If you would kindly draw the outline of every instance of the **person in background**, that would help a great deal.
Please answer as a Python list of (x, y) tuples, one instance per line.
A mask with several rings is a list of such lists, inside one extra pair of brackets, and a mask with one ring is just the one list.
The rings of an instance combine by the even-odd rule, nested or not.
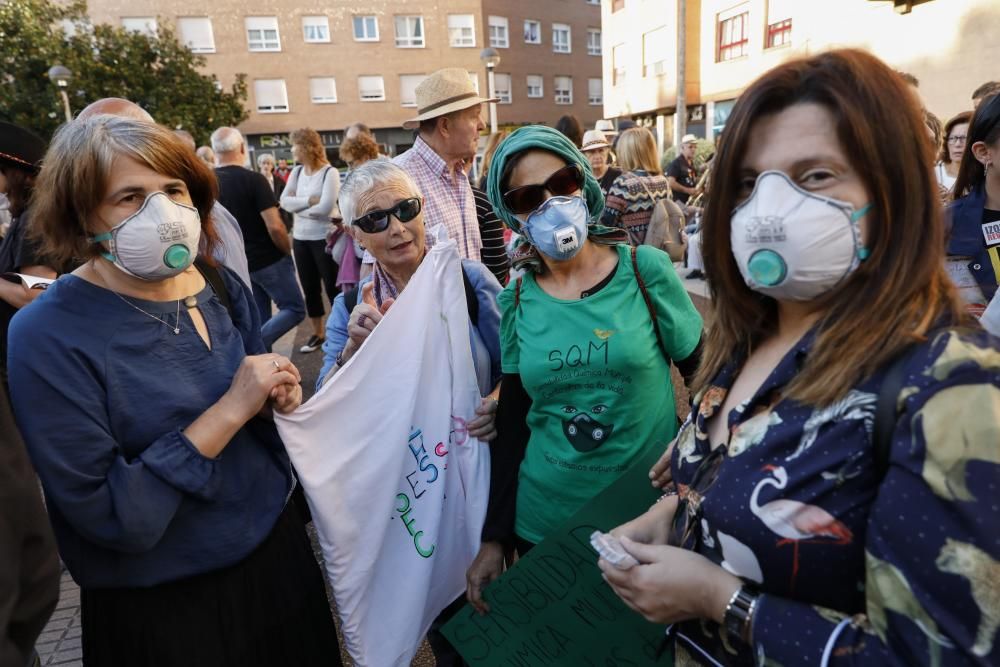
[(358, 121), (351, 124), (345, 128), (344, 137), (345, 141), (361, 135), (366, 135), (373, 140), (375, 140), (374, 132), (363, 122)]
[[(261, 332), (265, 348), (269, 351), (276, 340), (299, 324), (305, 318), (305, 308), (291, 256), (291, 241), (285, 225), (280, 216), (273, 190), (264, 177), (243, 167), (246, 155), (245, 141), (236, 128), (222, 127), (213, 132), (211, 141), (218, 161), (215, 173), (219, 183), (219, 200), (235, 217), (242, 231), (255, 303), (262, 323)], [(272, 317), (272, 301), (277, 304), (278, 312)]]
[(621, 169), (611, 166), (610, 151), (611, 146), (602, 130), (590, 130), (584, 133), (581, 150), (588, 159), (595, 177), (598, 181), (605, 196), (607, 196), (612, 185), (622, 173)]
[[(85, 263), (53, 284), (38, 301), (13, 319), (10, 338), (13, 411), (46, 495), (46, 504), (64, 561), (80, 588), (84, 665), (217, 665), (225, 667), (339, 664), (340, 654), (323, 580), (295, 505), (288, 502), (296, 482), (271, 414), (296, 410), (302, 398), (299, 372), (287, 358), (265, 352), (251, 291), (228, 269), (193, 262), (204, 238), (210, 248), (217, 240), (211, 215), (217, 184), (212, 172), (170, 131), (155, 124), (109, 115), (98, 115), (64, 124), (52, 141), (34, 196), (43, 251), (59, 262), (78, 257)], [(160, 234), (163, 219), (174, 221), (169, 239)]]
[[(53, 262), (42, 255), (38, 244), (29, 232), (31, 225), (28, 207), (46, 146), (42, 139), (28, 130), (13, 124), (0, 122), (0, 192), (6, 196), (12, 218), (8, 231), (0, 243), (0, 273), (20, 273), (39, 278), (56, 279), (58, 272)], [(0, 384), (6, 384), (7, 352), (7, 338), (10, 321), (18, 310), (28, 305), (42, 293), (43, 289), (31, 289), (21, 281), (13, 282), (0, 276)]]
[(701, 192), (697, 187), (698, 175), (694, 165), (694, 160), (697, 148), (697, 136), (688, 133), (682, 139), (678, 155), (669, 165), (666, 172), (666, 176), (673, 194), (673, 198), (681, 204), (686, 204), (690, 198), (698, 196)]
[(972, 118), (972, 112), (966, 111), (958, 114), (947, 121), (943, 130), (944, 144), (940, 150), (938, 161), (935, 165), (935, 175), (939, 184), (951, 191), (954, 186), (965, 149), (970, 122)]
[(280, 158), (277, 162), (277, 166), (274, 171), (274, 175), (286, 182), (292, 169), (288, 166), (288, 160), (285, 158)]
[(378, 146), (371, 134), (363, 132), (356, 132), (352, 134), (345, 132), (345, 137), (339, 148), (339, 156), (347, 165), (350, 171), (370, 160), (375, 159), (379, 156)]
[(624, 131), (618, 145), (619, 162), (623, 170), (609, 189), (602, 218), (602, 224), (608, 227), (624, 229), (633, 245), (641, 245), (645, 240), (647, 230), (658, 202), (664, 201), (671, 216), (683, 222), (683, 212), (671, 199), (670, 184), (662, 172), (655, 140), (650, 130), (641, 126)]
[[(237, 221), (217, 200), (212, 209), (212, 215), (219, 241), (211, 252), (213, 257), (220, 263), (236, 272), (246, 285), (251, 286), (242, 232)], [(123, 98), (102, 98), (85, 107), (77, 116), (77, 120), (85, 120), (96, 115), (105, 114), (128, 118), (142, 122), (155, 123), (151, 115), (136, 104)], [(195, 142), (189, 133), (182, 131), (173, 132), (190, 151), (195, 152)], [(207, 246), (200, 249), (203, 254), (208, 250)], [(214, 161), (207, 166), (214, 169)]]
[(196, 154), (198, 158), (202, 160), (203, 163), (214, 169), (215, 163), (215, 154), (211, 147), (206, 145), (207, 146), (201, 146), (196, 149)]
[(967, 127), (968, 138), (965, 142), (957, 178), (953, 188), (954, 201), (948, 206), (949, 234), (947, 242), (947, 260), (950, 274), (971, 313), (979, 317), (996, 294), (1000, 273), (1000, 93), (984, 99)]
[(583, 135), (583, 127), (579, 120), (574, 115), (568, 114), (559, 118), (554, 128), (564, 135), (578, 148), (582, 147)]
[[(488, 183), (489, 198), (504, 222), (522, 236), (514, 258), (515, 267), (526, 271), (500, 294), (503, 378), (497, 417), (498, 440), (491, 449), (491, 487), (487, 523), (494, 528), (490, 537), (498, 543), (515, 543), (521, 556), (544, 539), (639, 458), (666, 445), (676, 436), (677, 423), (670, 368), (673, 361), (687, 378), (696, 370), (703, 323), (666, 254), (650, 246), (630, 247), (625, 231), (599, 226), (604, 198), (585, 157), (562, 133), (538, 124), (517, 129), (498, 149)], [(590, 376), (621, 379), (605, 383), (606, 389), (586, 388), (572, 372), (576, 345), (593, 350), (586, 368)], [(469, 600), (482, 611), (481, 587), (487, 580), (471, 573)]]
[(1000, 81), (990, 81), (981, 85), (973, 92), (972, 97), (973, 108), (977, 110), (981, 103), (985, 98), (996, 94), (1000, 94)]
[[(925, 108), (923, 111), (925, 125), (928, 131), (928, 135), (933, 147), (936, 161), (943, 147), (943, 125), (940, 119), (934, 114)], [(936, 174), (938, 180), (939, 196), (944, 205), (951, 201), (951, 189), (940, 182), (940, 175)], [(936, 169), (938, 163), (934, 163)]]
[(326, 251), (327, 236), (333, 229), (332, 219), (340, 220), (337, 201), (340, 185), (340, 173), (329, 164), (320, 135), (312, 128), (301, 128), (291, 133), (292, 154), (298, 164), (292, 171), (280, 201), (281, 208), (294, 214), (292, 233), (295, 264), (306, 302), (307, 313), (312, 325), (313, 333), (299, 351), (303, 353), (310, 353), (320, 348), (324, 341), (323, 319), (326, 312), (322, 296), (324, 288), (331, 305), (339, 290), (336, 284), (338, 265)]
[(511, 264), (505, 245), (505, 228), (495, 212), (485, 192), (476, 186), (473, 190), (476, 203), (477, 214), (482, 242), (481, 256), (483, 264), (490, 270), (501, 286), (505, 286), (509, 279)]
[(487, 138), (483, 153), (482, 163), (480, 169), (480, 176), (475, 186), (481, 190), (485, 188), (488, 172), (494, 153), (502, 141), (510, 134), (510, 130), (503, 130), (489, 134)]
[(697, 408), (649, 477), (667, 493), (647, 513), (611, 531), (639, 564), (625, 571), (598, 561), (610, 586), (630, 608), (670, 630), (677, 665), (996, 665), (1000, 654), (990, 589), (995, 586), (1000, 549), (1000, 505), (988, 499), (1000, 476), (1000, 345), (965, 316), (939, 256), (945, 240), (921, 109), (892, 70), (865, 50), (836, 50), (778, 65), (740, 93), (716, 158), (713, 196), (704, 212), (704, 248), (712, 321), (695, 385)]
[[(280, 202), (281, 197), (285, 188), (285, 182), (274, 174), (275, 166), (275, 160), (273, 154), (269, 153), (262, 153), (258, 155), (256, 160), (258, 172), (264, 176), (274, 191), (276, 199)], [(292, 231), (293, 215), (284, 209), (280, 209), (280, 215), (285, 224), (286, 228), (291, 232)]]

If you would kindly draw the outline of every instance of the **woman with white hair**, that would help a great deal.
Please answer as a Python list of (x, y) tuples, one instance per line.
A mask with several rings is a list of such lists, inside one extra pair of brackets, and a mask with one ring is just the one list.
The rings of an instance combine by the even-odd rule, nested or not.
[[(276, 200), (280, 201), (285, 187), (285, 181), (280, 177), (275, 175), (275, 159), (272, 153), (262, 153), (257, 156), (256, 161), (258, 170), (266, 179), (274, 192)], [(283, 209), (278, 209), (286, 228), (291, 229), (293, 220), (292, 214)]]
[[(407, 172), (387, 159), (375, 159), (353, 170), (341, 187), (338, 205), (350, 234), (376, 258), (372, 271), (354, 290), (336, 297), (326, 328), (325, 357), (317, 389), (354, 356), (419, 268), (433, 239), (425, 235), (422, 194)], [(472, 354), (482, 401), (477, 410), (477, 418), (468, 423), (469, 434), (481, 441), (491, 441), (496, 435), (494, 421), (501, 377), (498, 296), (502, 287), (486, 266), (474, 260), (462, 260), (463, 277), (469, 314)], [(468, 575), (491, 580), (502, 572), (503, 554), (491, 529), (491, 518), (487, 516), (482, 538), (484, 546)], [(436, 631), (436, 622), (428, 636), (440, 665), (455, 656), (448, 642)], [(460, 600), (441, 614), (441, 622), (457, 610)]]

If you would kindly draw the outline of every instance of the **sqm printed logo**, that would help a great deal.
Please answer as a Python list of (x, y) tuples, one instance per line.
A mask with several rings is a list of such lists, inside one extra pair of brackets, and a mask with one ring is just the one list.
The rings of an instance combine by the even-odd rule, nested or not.
[(768, 216), (756, 216), (751, 219), (747, 227), (747, 242), (754, 243), (762, 243), (781, 242), (786, 240), (783, 216), (766, 215)]

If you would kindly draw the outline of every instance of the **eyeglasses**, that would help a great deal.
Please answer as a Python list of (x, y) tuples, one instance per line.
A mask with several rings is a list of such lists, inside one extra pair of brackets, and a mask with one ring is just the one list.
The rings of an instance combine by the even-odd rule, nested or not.
[(546, 200), (546, 193), (556, 196), (566, 196), (582, 189), (584, 182), (583, 173), (579, 165), (571, 164), (556, 171), (542, 184), (534, 184), (523, 186), (510, 190), (503, 195), (503, 201), (507, 208), (515, 214), (523, 214), (532, 212)]
[(422, 207), (421, 198), (414, 197), (399, 201), (390, 209), (372, 211), (355, 219), (352, 223), (366, 233), (378, 233), (388, 229), (390, 216), (396, 217), (401, 223), (408, 223), (420, 214)]
[(957, 145), (965, 143), (967, 139), (967, 135), (957, 135), (948, 138), (947, 141), (948, 144)]

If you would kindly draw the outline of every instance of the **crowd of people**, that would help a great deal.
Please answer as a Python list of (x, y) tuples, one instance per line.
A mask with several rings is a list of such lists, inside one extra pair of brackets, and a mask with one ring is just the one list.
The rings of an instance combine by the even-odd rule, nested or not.
[[(466, 602), (489, 615), (484, 589), (640, 459), (660, 455), (648, 478), (664, 494), (647, 512), (610, 531), (637, 564), (625, 569), (593, 555), (612, 591), (636, 613), (665, 627), (678, 664), (997, 664), (1000, 509), (994, 501), (1000, 465), (1000, 168), (1000, 84), (986, 84), (973, 95), (975, 108), (941, 123), (922, 105), (915, 83), (863, 50), (836, 50), (783, 63), (753, 82), (738, 99), (705, 174), (694, 135), (685, 135), (667, 165), (646, 127), (584, 128), (572, 117), (489, 136), (476, 178), (483, 103), (463, 67), (438, 70), (417, 87), (413, 148), (389, 160), (363, 123), (346, 129), (340, 151), (347, 175), (330, 165), (320, 134), (306, 127), (291, 133), (293, 164), (263, 153), (250, 170), (245, 140), (235, 127), (215, 128), (208, 147), (160, 125), (135, 103), (115, 98), (95, 101), (46, 142), (23, 128), (0, 123), (0, 183), (11, 217), (0, 251), (0, 461), (0, 591), (0, 664), (24, 665), (58, 595), (58, 554), (81, 589), (83, 661), (87, 665), (340, 665), (340, 651), (320, 569), (309, 544), (296, 476), (273, 420), (302, 404), (302, 374), (274, 343), (309, 317), (310, 336), (299, 352), (324, 355), (316, 389), (335, 379), (404, 292), (432, 244), (447, 237), (462, 259), (471, 348), (481, 401), (467, 431), (491, 450), (489, 501), (479, 553), (468, 566), (466, 595), (444, 609), (427, 634), (439, 665), (465, 664), (439, 629)], [(613, 379), (596, 390), (567, 380), (569, 344), (591, 349), (591, 370)], [(711, 295), (705, 313), (696, 309), (677, 270), (695, 249)], [(691, 393), (690, 416), (670, 379), (674, 367)]]

